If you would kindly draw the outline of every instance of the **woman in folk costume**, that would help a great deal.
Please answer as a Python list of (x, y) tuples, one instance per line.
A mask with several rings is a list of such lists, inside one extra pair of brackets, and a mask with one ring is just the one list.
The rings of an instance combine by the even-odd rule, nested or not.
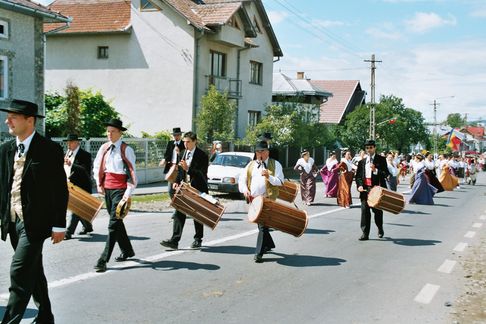
[(425, 174), (429, 183), (437, 189), (437, 193), (443, 192), (445, 190), (444, 189), (441, 184), (437, 178), (435, 168), (436, 168), (435, 164), (436, 164), (433, 158), (433, 155), (429, 152), (427, 152), (425, 156), (424, 165), (425, 163)]
[(339, 171), (338, 162), (336, 158), (336, 152), (332, 151), (329, 158), (327, 159), (326, 163), (320, 171), (321, 176), (325, 185), (325, 191), (326, 197), (337, 197)]
[(391, 152), (387, 154), (386, 158), (388, 170), (390, 174), (386, 179), (387, 186), (389, 190), (396, 191), (397, 191), (398, 175), (399, 172), (394, 160), (394, 156), (392, 152)]
[(441, 161), (441, 171), (439, 179), (439, 181), (446, 192), (447, 191), (453, 191), (455, 187), (459, 186), (458, 185), (458, 178), (454, 175), (453, 174), (452, 168), (449, 166), (449, 162), (446, 157), (442, 163)]
[(472, 158), (468, 160), (468, 162), (466, 171), (467, 175), (467, 183), (470, 184), (475, 185), (476, 183), (476, 178), (477, 168), (476, 163), (474, 158)]
[(301, 153), (301, 158), (298, 159), (294, 167), (294, 170), (298, 171), (300, 175), (300, 189), (302, 201), (307, 205), (309, 205), (314, 201), (316, 190), (316, 177), (318, 170), (312, 157), (311, 158), (308, 150), (303, 150)]
[(409, 199), (409, 203), (419, 204), (426, 205), (434, 205), (433, 197), (437, 190), (436, 188), (429, 183), (425, 175), (426, 166), (422, 161), (423, 157), (420, 153), (416, 155), (415, 172), (415, 180), (412, 189), (411, 195)]
[(339, 175), (338, 189), (337, 200), (338, 205), (346, 208), (350, 208), (351, 203), (352, 205), (351, 187), (356, 167), (352, 162), (352, 159), (350, 151), (346, 151), (342, 160), (338, 166), (340, 174)]

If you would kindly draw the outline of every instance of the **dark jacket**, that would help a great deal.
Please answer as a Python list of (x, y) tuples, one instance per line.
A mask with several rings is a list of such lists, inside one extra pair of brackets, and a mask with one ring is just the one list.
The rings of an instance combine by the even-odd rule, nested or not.
[(91, 154), (84, 150), (80, 148), (77, 153), (74, 159), (73, 163), (71, 167), (71, 173), (68, 179), (70, 181), (84, 190), (90, 193), (92, 192), (92, 184), (91, 179), (92, 167), (92, 163)]
[[(27, 236), (34, 239), (44, 239), (51, 236), (52, 227), (66, 227), (66, 213), (68, 198), (68, 193), (66, 177), (64, 170), (64, 156), (61, 146), (35, 133), (26, 156), (26, 161), (24, 166), (21, 189), (21, 196), (25, 231)], [(12, 140), (0, 145), (0, 201), (1, 239), (5, 241), (8, 233), (8, 227), (11, 222), (10, 209), (10, 193), (12, 185), (14, 172), (13, 167), (16, 150), (16, 141)]]
[[(378, 171), (376, 175), (372, 173), (372, 185), (371, 187), (375, 186), (379, 186), (387, 188), (386, 179), (389, 175), (389, 173), (387, 165), (386, 158), (376, 153), (372, 162), (376, 167)], [(356, 176), (356, 181), (357, 187), (364, 186), (362, 187), (366, 190), (370, 188), (365, 183), (365, 175), (366, 177), (365, 168), (367, 158), (363, 158), (365, 159), (360, 160), (357, 167)], [(360, 195), (367, 194), (362, 192)]]
[[(190, 178), (190, 185), (201, 192), (208, 193), (207, 176), (209, 161), (208, 155), (203, 151), (197, 147), (196, 148), (191, 163), (187, 173)], [(185, 173), (181, 167), (179, 169), (179, 174), (176, 180), (177, 183), (180, 183), (185, 177)], [(180, 156), (184, 156), (185, 153)]]
[[(164, 158), (166, 162), (164, 169), (164, 174), (165, 172), (166, 174), (172, 165), (172, 161), (171, 163), (172, 158), (172, 154), (175, 146), (175, 142), (176, 141), (172, 140), (167, 144), (166, 150), (164, 154)], [(179, 154), (184, 151), (186, 149), (182, 140), (180, 140), (178, 145), (180, 153), (179, 153), (178, 163), (179, 161), (181, 156), (183, 156)]]

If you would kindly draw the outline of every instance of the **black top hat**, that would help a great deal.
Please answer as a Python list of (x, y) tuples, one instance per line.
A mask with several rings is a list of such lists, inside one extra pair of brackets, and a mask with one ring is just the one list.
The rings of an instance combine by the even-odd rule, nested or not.
[(304, 156), (302, 155), (306, 154), (310, 152), (306, 149), (303, 149), (301, 152), (301, 156)]
[(258, 141), (255, 148), (255, 151), (267, 150), (269, 149), (268, 146), (267, 142), (263, 141)]
[(366, 141), (364, 145), (365, 147), (368, 146), (375, 146), (376, 148), (376, 144), (375, 140), (369, 139), (367, 140)]
[(121, 120), (113, 118), (109, 121), (105, 123), (105, 126), (111, 126), (120, 129), (121, 131), (125, 131), (128, 130), (124, 127), (123, 126), (123, 122)]
[(41, 115), (37, 114), (38, 109), (38, 105), (34, 103), (27, 101), (15, 99), (13, 99), (10, 104), (9, 107), (5, 108), (0, 108), (1, 111), (26, 115), (27, 116), (32, 116), (42, 118), (46, 117)]
[(268, 140), (272, 140), (272, 136), (270, 132), (266, 132), (262, 134), (261, 134), (258, 136), (260, 141)]
[(82, 139), (78, 138), (78, 135), (74, 134), (68, 134), (66, 138), (67, 139), (62, 140), (65, 141), (79, 141)]
[(172, 134), (175, 135), (182, 134), (182, 132), (180, 128), (181, 127), (175, 127), (177, 128), (173, 128), (173, 130)]
[(330, 154), (331, 155), (336, 155), (336, 152), (335, 151), (331, 151)]

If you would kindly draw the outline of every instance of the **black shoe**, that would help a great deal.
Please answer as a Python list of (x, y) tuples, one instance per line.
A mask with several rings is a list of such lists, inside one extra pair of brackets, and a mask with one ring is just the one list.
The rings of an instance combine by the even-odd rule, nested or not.
[(379, 238), (383, 238), (384, 234), (384, 231), (383, 230), (379, 230), (378, 235)]
[(200, 248), (201, 248), (202, 240), (197, 240), (197, 239), (191, 244), (191, 248), (195, 249)]
[(107, 262), (102, 261), (98, 261), (98, 262), (95, 266), (94, 268), (96, 272), (105, 272), (107, 268), (106, 263)]
[(359, 239), (361, 241), (369, 240), (369, 237), (367, 235), (363, 234)]
[(262, 255), (255, 255), (254, 258), (255, 263), (263, 263), (263, 259)]
[(68, 233), (66, 233), (64, 237), (64, 240), (68, 240), (72, 239), (72, 234)]
[(122, 253), (117, 257), (115, 257), (115, 261), (118, 262), (122, 262), (127, 260), (127, 259), (135, 256), (135, 254), (133, 251), (129, 253), (124, 254), (126, 253)]
[(84, 229), (77, 234), (81, 235), (85, 235), (90, 233), (94, 231), (92, 229), (90, 230)]
[(263, 248), (263, 253), (267, 253), (272, 251), (272, 248), (267, 246)]
[(175, 250), (179, 249), (178, 248), (178, 243), (171, 240), (164, 240), (159, 243), (163, 246)]

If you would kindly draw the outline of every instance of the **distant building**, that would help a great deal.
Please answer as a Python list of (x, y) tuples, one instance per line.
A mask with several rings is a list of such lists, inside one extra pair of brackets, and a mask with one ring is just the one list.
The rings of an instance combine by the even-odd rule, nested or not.
[[(18, 99), (27, 100), (38, 104), (40, 114), (44, 114), (44, 42), (43, 23), (56, 22), (63, 28), (70, 22), (70, 18), (52, 11), (43, 6), (27, 0), (1, 0), (0, 5), (0, 107), (7, 107), (12, 99)], [(0, 139), (9, 132), (3, 121), (0, 125)], [(42, 134), (44, 131), (44, 121), (40, 118), (36, 127)], [(6, 113), (0, 112), (1, 117)], [(2, 121), (5, 119), (0, 117)]]
[(320, 122), (326, 124), (341, 124), (345, 121), (345, 116), (355, 110), (359, 106), (366, 103), (365, 102), (366, 91), (362, 90), (359, 80), (311, 80), (310, 82), (315, 86), (325, 89), (333, 94), (333, 96), (321, 104), (320, 117)]
[(318, 123), (320, 120), (320, 108), (323, 103), (327, 102), (329, 97), (333, 96), (332, 93), (313, 84), (310, 80), (305, 78), (304, 72), (298, 72), (296, 80), (291, 78), (282, 73), (278, 72), (273, 74), (272, 103), (279, 105), (292, 104), (292, 106), (304, 113), (306, 117), (306, 122), (313, 123)]
[(47, 89), (51, 91), (62, 91), (69, 79), (82, 89), (89, 88), (100, 91), (112, 102), (133, 135), (139, 135), (142, 131), (153, 133), (179, 126), (186, 131), (194, 128), (201, 98), (213, 84), (219, 91), (228, 91), (228, 96), (237, 106), (235, 129), (238, 137), (244, 137), (247, 128), (272, 100), (273, 59), (283, 55), (261, 0), (226, 1), (222, 0), (125, 0), (56, 0), (50, 8), (73, 17), (71, 28), (47, 38)]

